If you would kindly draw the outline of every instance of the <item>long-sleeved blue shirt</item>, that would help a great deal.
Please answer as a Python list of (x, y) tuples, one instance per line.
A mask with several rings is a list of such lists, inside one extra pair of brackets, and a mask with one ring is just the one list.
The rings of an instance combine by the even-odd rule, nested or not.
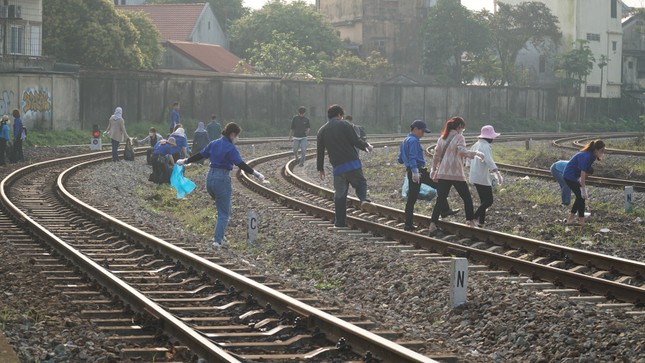
[(400, 152), (398, 157), (398, 161), (400, 164), (404, 164), (406, 168), (410, 168), (413, 172), (425, 166), (426, 164), (422, 147), (421, 147), (419, 138), (413, 134), (411, 132), (403, 141), (400, 146)]
[(5, 139), (3, 140), (9, 141), (10, 139), (10, 130), (8, 125), (7, 124), (3, 124), (1, 129), (0, 132), (0, 138)]
[(16, 117), (14, 120), (14, 128), (13, 133), (14, 139), (16, 139), (20, 138), (22, 133), (23, 125), (22, 121), (20, 117)]
[(180, 123), (180, 116), (179, 112), (175, 109), (172, 109), (170, 116), (170, 129), (173, 130), (176, 124)]

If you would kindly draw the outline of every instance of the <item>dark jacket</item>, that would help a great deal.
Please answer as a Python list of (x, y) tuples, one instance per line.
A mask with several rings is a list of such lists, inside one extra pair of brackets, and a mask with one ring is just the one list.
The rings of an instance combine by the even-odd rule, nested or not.
[[(333, 119), (329, 119), (327, 123), (320, 128), (317, 135), (317, 171), (324, 171), (324, 155), (326, 149), (329, 155), (329, 161), (334, 168), (341, 167), (346, 164), (357, 165), (360, 169), (360, 163), (357, 151), (355, 147), (365, 151), (367, 147), (368, 143), (359, 139), (351, 124), (345, 120)], [(345, 169), (341, 172), (357, 169), (356, 167), (350, 167), (350, 169)], [(335, 175), (339, 173), (334, 170)]]

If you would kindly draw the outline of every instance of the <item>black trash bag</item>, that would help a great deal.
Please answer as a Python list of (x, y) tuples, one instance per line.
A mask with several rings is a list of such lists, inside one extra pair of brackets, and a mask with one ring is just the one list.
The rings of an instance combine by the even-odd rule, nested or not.
[(134, 149), (131, 138), (126, 139), (126, 144), (124, 150), (124, 154), (123, 156), (125, 160), (130, 161), (134, 161), (135, 155)]

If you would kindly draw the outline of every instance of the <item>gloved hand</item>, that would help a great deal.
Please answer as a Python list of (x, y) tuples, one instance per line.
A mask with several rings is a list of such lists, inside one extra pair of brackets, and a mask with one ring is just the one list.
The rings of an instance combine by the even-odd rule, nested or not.
[(479, 160), (484, 161), (484, 159), (485, 155), (481, 152), (480, 151), (476, 151), (475, 158), (476, 156)]
[(104, 136), (107, 136), (108, 134), (107, 130), (106, 132), (105, 130), (103, 133)]
[(412, 182), (417, 183), (419, 183), (420, 177), (420, 175), (418, 169), (416, 169), (416, 168), (412, 170)]
[(368, 152), (369, 153), (373, 151), (373, 147), (372, 145), (368, 143), (366, 148), (366, 152)]
[(259, 172), (257, 170), (253, 172), (253, 176), (254, 176), (259, 180), (260, 180), (262, 183), (265, 179), (264, 175)]
[(588, 200), (588, 193), (586, 187), (582, 187), (581, 190), (582, 198), (586, 200), (587, 198)]
[(503, 183), (503, 178), (500, 172), (498, 170), (494, 172), (494, 175), (499, 185), (502, 185)]
[(176, 162), (176, 164), (182, 166), (183, 164), (184, 166), (187, 159), (185, 158), (183, 159), (178, 159)]

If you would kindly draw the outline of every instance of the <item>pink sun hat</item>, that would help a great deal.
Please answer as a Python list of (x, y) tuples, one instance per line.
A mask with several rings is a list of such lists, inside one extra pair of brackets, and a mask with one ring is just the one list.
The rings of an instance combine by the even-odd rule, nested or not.
[(499, 136), (500, 136), (500, 133), (496, 133), (492, 125), (486, 125), (481, 128), (481, 134), (477, 137), (479, 138), (490, 139), (494, 139)]

